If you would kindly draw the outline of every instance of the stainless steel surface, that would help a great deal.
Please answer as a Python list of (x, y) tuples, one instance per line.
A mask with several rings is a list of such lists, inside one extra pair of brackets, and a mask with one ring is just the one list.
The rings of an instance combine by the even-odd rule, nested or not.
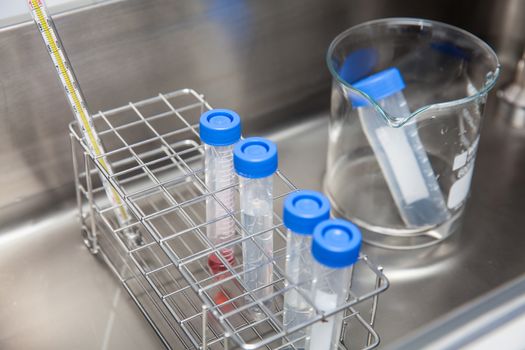
[(437, 320), (392, 345), (387, 348), (393, 350), (420, 350), (424, 349), (441, 350), (465, 349), (474, 350), (490, 350), (500, 347), (511, 350), (523, 350), (525, 342), (525, 335), (523, 331), (525, 324), (525, 277), (521, 277), (464, 306)]
[[(463, 230), (450, 240), (433, 248), (400, 254), (384, 250), (365, 247), (365, 251), (385, 267), (385, 273), (390, 276), (391, 286), (382, 296), (376, 322), (383, 344), (388, 344), (438, 317), (523, 273), (525, 264), (522, 248), (525, 243), (523, 209), (525, 194), (525, 139), (508, 132), (508, 127), (492, 114), (489, 107), (487, 121), (483, 129), (470, 201), (467, 209)], [(140, 349), (160, 348), (160, 344), (124, 293), (116, 304), (112, 331), (106, 329), (113, 299), (119, 287), (110, 272), (94, 259), (83, 246), (79, 238), (73, 203), (65, 202), (66, 211), (59, 215), (54, 213), (41, 217), (27, 217), (28, 221), (20, 228), (3, 232), (0, 241), (0, 273), (6, 282), (0, 288), (2, 307), (0, 342), (2, 348), (17, 349), (45, 349), (68, 348), (87, 349), (102, 348), (105, 331), (112, 348)], [(297, 125), (269, 135), (278, 142), (281, 156), (281, 169), (293, 178), (298, 187), (320, 189), (324, 165), (327, 139), (327, 114), (320, 114)]]
[[(90, 250), (101, 255), (169, 349), (196, 349), (201, 348), (224, 349), (227, 337), (234, 348), (253, 349), (295, 348), (286, 337), (288, 331), (298, 331), (337, 313), (345, 313), (345, 321), (352, 336), (352, 349), (374, 349), (379, 343), (378, 335), (371, 327), (377, 311), (378, 295), (388, 288), (388, 280), (366, 256), (361, 256), (353, 267), (352, 279), (348, 301), (322, 313), (304, 291), (283, 272), (286, 253), (286, 234), (281, 217), (283, 199), (297, 188), (279, 171), (275, 172), (273, 200), (273, 256), (268, 256), (256, 237), (268, 231), (248, 233), (241, 222), (239, 208), (228, 211), (220, 198), (220, 189), (211, 191), (204, 181), (204, 145), (198, 143), (199, 125), (189, 123), (211, 107), (194, 90), (184, 89), (95, 114), (92, 120), (99, 125), (98, 132), (105, 145), (105, 153), (96, 156), (84, 139), (78, 122), (71, 124), (78, 204), (83, 235)], [(266, 255), (258, 268), (271, 267), (273, 279), (267, 286), (272, 291), (263, 297), (245, 284), (246, 266), (235, 262), (241, 262), (241, 247), (248, 240), (255, 242), (252, 249), (261, 249), (256, 255)], [(283, 299), (285, 292), (294, 290), (315, 311), (311, 319), (288, 330), (282, 324)], [(205, 232), (215, 221), (230, 218), (234, 223), (233, 236), (218, 246), (210, 242)], [(125, 227), (117, 218), (117, 205), (107, 199), (99, 179), (107, 180), (122, 197), (122, 201), (134, 219)], [(216, 219), (207, 220), (205, 213), (209, 201), (215, 201), (227, 212)], [(128, 230), (141, 234), (143, 244), (138, 246), (127, 239)], [(111, 164), (112, 172), (97, 162), (97, 157), (104, 158)], [(215, 271), (212, 267), (213, 258), (224, 267)], [(235, 255), (233, 262), (226, 259), (225, 250)], [(258, 317), (253, 317), (249, 310), (258, 307)], [(238, 182), (231, 186), (234, 194), (238, 192)], [(140, 137), (135, 136), (137, 129), (141, 130)], [(207, 317), (208, 312), (216, 318)]]
[(500, 107), (500, 113), (511, 126), (518, 129), (525, 129), (525, 50), (516, 66), (515, 78), (508, 84), (497, 92), (501, 100)]
[[(213, 105), (233, 108), (243, 116), (246, 128), (253, 131), (273, 126), (276, 121), (299, 119), (313, 112), (325, 109), (329, 103), (330, 78), (324, 64), (324, 56), (329, 43), (337, 33), (353, 25), (370, 19), (391, 16), (414, 16), (444, 21), (466, 29), (498, 45), (510, 37), (513, 43), (522, 40), (525, 32), (500, 25), (512, 13), (513, 22), (519, 25), (520, 1), (483, 1), (473, 6), (470, 1), (447, 0), (426, 2), (423, 7), (420, 1), (344, 0), (290, 0), (285, 3), (268, 1), (154, 0), (125, 0), (104, 3), (55, 16), (55, 21), (92, 111), (104, 110), (155, 94), (189, 86), (205, 93)], [(0, 171), (3, 175), (0, 179), (0, 223), (13, 222), (52, 203), (73, 196), (71, 165), (66, 127), (72, 117), (44, 47), (33, 24), (26, 23), (0, 29), (0, 126)], [(14, 210), (10, 205), (25, 199), (27, 203)]]
[[(156, 0), (152, 1), (128, 0), (88, 8), (55, 17), (56, 26), (61, 35), (91, 111), (104, 110), (163, 92), (189, 86), (205, 93), (214, 105), (227, 106), (238, 111), (248, 127), (256, 117), (309, 100), (308, 105), (319, 107), (318, 93), (329, 90), (328, 72), (321, 68), (326, 45), (337, 32), (346, 26), (346, 17), (350, 12), (341, 0), (335, 1), (329, 5), (317, 0), (293, 1), (277, 6), (258, 1), (217, 2), (213, 1)], [(67, 132), (67, 126), (72, 116), (44, 46), (33, 23), (28, 22), (17, 26), (0, 29), (0, 41), (4, 49), (0, 51), (0, 147), (4, 150), (0, 156), (0, 207), (45, 192), (54, 191), (54, 200), (70, 197), (72, 178)], [(259, 119), (259, 124), (270, 125), (269, 119)]]
[[(487, 24), (482, 32), (484, 37), (490, 42), (497, 52), (499, 60), (505, 70), (512, 71), (516, 63), (519, 59), (525, 45), (525, 2), (518, 0), (503, 0), (495, 2), (488, 0), (484, 0), (477, 3), (476, 9), (472, 9), (474, 16), (471, 16), (465, 29), (476, 31), (475, 27), (482, 23)], [(461, 21), (459, 15), (457, 20)]]
[(158, 338), (137, 312), (136, 308), (118, 282), (103, 262), (88, 253), (78, 234), (79, 225), (74, 202), (65, 202), (62, 209), (50, 211), (46, 215), (32, 218), (22, 225), (7, 232), (2, 230), (0, 238), (0, 275), (2, 279), (0, 286), (0, 349), (6, 349), (157, 349), (162, 348)]
[[(499, 47), (510, 47), (509, 67), (522, 48), (524, 32), (509, 24), (519, 23), (521, 1), (481, 1), (474, 8), (470, 1), (385, 1), (373, 0), (346, 1), (294, 0), (280, 3), (252, 0), (240, 2), (149, 0), (126, 0), (62, 15), (55, 21), (92, 110), (104, 110), (165, 91), (189, 85), (205, 93), (214, 105), (237, 109), (243, 117), (249, 134), (261, 133), (267, 126), (279, 131), (270, 135), (280, 142), (281, 169), (300, 187), (320, 189), (326, 151), (327, 114), (312, 115), (328, 108), (330, 79), (324, 64), (325, 51), (330, 40), (339, 32), (356, 23), (384, 16), (419, 16), (444, 21), (467, 29)], [(110, 272), (87, 252), (78, 236), (78, 222), (75, 218), (73, 180), (67, 125), (72, 117), (44, 48), (32, 23), (0, 29), (0, 149), (0, 274), (5, 282), (0, 285), (0, 349), (155, 349), (163, 346), (125, 294)], [(380, 301), (377, 328), (385, 345), (524, 272), (525, 216), (525, 138), (502, 123), (494, 111), (488, 108), (479, 151), (470, 200), (462, 232), (440, 246), (403, 255), (377, 249), (364, 248), (378, 263), (383, 264), (392, 284)], [(508, 38), (511, 34), (510, 46), (500, 44)]]

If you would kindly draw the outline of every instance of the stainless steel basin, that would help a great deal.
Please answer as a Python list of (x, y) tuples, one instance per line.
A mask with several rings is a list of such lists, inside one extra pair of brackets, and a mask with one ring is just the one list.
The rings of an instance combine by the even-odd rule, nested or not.
[[(39, 216), (29, 218), (19, 226), (10, 228), (0, 235), (0, 271), (3, 281), (0, 291), (1, 308), (0, 347), (8, 349), (52, 349), (65, 348), (88, 349), (145, 349), (162, 348), (162, 345), (113, 275), (97, 257), (91, 255), (80, 238), (74, 202), (64, 202), (57, 208)], [(384, 344), (388, 344), (440, 316), (523, 273), (525, 257), (522, 253), (525, 237), (522, 233), (525, 221), (520, 212), (523, 208), (524, 189), (518, 185), (525, 179), (525, 168), (522, 155), (525, 150), (525, 138), (518, 134), (510, 134), (497, 118), (491, 118), (485, 126), (473, 186), (473, 191), (462, 232), (436, 247), (406, 252), (390, 251), (367, 246), (364, 251), (382, 265), (391, 281), (391, 288), (381, 296), (377, 327)], [(281, 156), (281, 168), (301, 187), (320, 190), (324, 167), (327, 138), (327, 114), (320, 114), (267, 136), (278, 142)]]
[(135, 305), (129, 300), (128, 295), (103, 262), (88, 252), (79, 236), (79, 225), (74, 201), (62, 204), (60, 209), (51, 211), (41, 216), (29, 219), (20, 226), (1, 233), (0, 240), (0, 275), (3, 281), (0, 287), (0, 348), (5, 349), (151, 349), (162, 348), (161, 343), (147, 323), (143, 320)]
[[(130, 0), (123, 2), (114, 2), (58, 16), (56, 21), (92, 110), (102, 110), (185, 86), (195, 88), (205, 93), (212, 105), (237, 109), (243, 117), (248, 134), (265, 134), (279, 143), (282, 170), (300, 187), (320, 190), (325, 163), (330, 79), (322, 57), (331, 38), (350, 25), (375, 17), (407, 14), (443, 20), (464, 27), (488, 38), (501, 38), (497, 27), (486, 26), (483, 15), (463, 24), (459, 18), (471, 18), (471, 6), (458, 7), (458, 1), (437, 1), (421, 10), (410, 1), (403, 5), (395, 1), (385, 8), (382, 1), (333, 1), (329, 5), (320, 0), (291, 1), (279, 8), (259, 1), (233, 2), (193, 2), (158, 0), (147, 2)], [(90, 254), (82, 242), (73, 194), (73, 174), (66, 125), (72, 118), (37, 32), (29, 22), (18, 26), (0, 29), (0, 41), (7, 49), (0, 51), (0, 148), (0, 278), (0, 349), (161, 349), (162, 344), (114, 276), (99, 258)], [(383, 265), (391, 283), (390, 289), (381, 296), (376, 327), (384, 346), (407, 335), (424, 325), (525, 272), (525, 214), (525, 138), (523, 134), (506, 126), (498, 116), (496, 104), (493, 99), (488, 104), (471, 193), (462, 231), (436, 247), (400, 252), (365, 246), (364, 250), (375, 262)], [(509, 14), (515, 1), (501, 1)], [(492, 14), (493, 6), (484, 1), (483, 12)], [(513, 37), (506, 50), (524, 39)]]

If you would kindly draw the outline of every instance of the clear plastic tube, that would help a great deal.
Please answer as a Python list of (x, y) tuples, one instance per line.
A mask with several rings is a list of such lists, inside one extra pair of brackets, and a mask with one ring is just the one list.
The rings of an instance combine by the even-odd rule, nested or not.
[[(273, 175), (267, 177), (251, 179), (239, 175), (240, 195), (241, 223), (245, 229), (244, 235), (250, 236), (255, 235), (252, 239), (248, 239), (243, 242), (244, 282), (249, 291), (253, 291), (253, 295), (257, 300), (266, 297), (272, 293), (272, 281), (273, 267), (272, 263), (273, 253), (273, 213)], [(258, 307), (255, 307), (251, 310), (256, 317), (261, 311)], [(247, 302), (253, 303), (253, 299), (249, 296)], [(267, 301), (268, 304), (272, 302)]]
[[(313, 278), (311, 250), (312, 235), (298, 234), (288, 229), (287, 234), (286, 274), (287, 279), (286, 284), (286, 288), (289, 284), (288, 281), (296, 285), (306, 295), (310, 294), (311, 282)], [(293, 288), (288, 291), (284, 296), (283, 323), (285, 329), (291, 329), (308, 321), (312, 314), (312, 309), (300, 294), (297, 289)], [(306, 328), (288, 335), (288, 339), (298, 349), (304, 348), (305, 344)]]
[[(317, 309), (324, 312), (332, 311), (338, 306), (343, 304), (346, 300), (352, 272), (352, 266), (340, 269), (335, 269), (327, 267), (314, 260), (313, 265), (313, 279), (311, 293), (312, 299)], [(314, 323), (309, 329), (305, 349), (312, 350), (337, 350), (339, 345), (342, 326), (343, 312), (339, 312), (323, 321)]]
[(348, 296), (353, 266), (358, 260), (362, 240), (362, 236), (358, 227), (350, 222), (340, 219), (324, 220), (315, 227), (312, 239), (313, 281), (310, 296), (317, 312), (325, 316), (323, 320), (314, 323), (308, 328), (305, 349), (318, 350), (337, 350), (339, 346), (344, 312), (337, 312), (331, 316), (327, 316), (345, 303)]
[[(419, 136), (415, 120), (409, 121), (401, 127), (391, 127), (378, 115), (374, 108), (369, 106), (358, 108), (359, 116), (363, 130), (374, 152), (394, 200), (399, 210), (400, 215), (407, 226), (414, 227), (434, 226), (442, 223), (450, 217), (445, 201), (434, 172)], [(379, 105), (391, 115), (410, 117), (410, 110), (402, 92), (397, 92), (386, 98), (379, 100)]]
[[(235, 182), (235, 174), (233, 166), (233, 146), (212, 146), (205, 143), (205, 182), (207, 187), (223, 205), (216, 201), (212, 196), (208, 196), (206, 200), (206, 219), (208, 222), (214, 219), (225, 216), (228, 210), (231, 214), (234, 210), (234, 191), (233, 186)], [(207, 225), (207, 236), (213, 245), (216, 245), (231, 240), (235, 232), (235, 226), (233, 217), (229, 216)], [(222, 262), (216, 255), (210, 255), (208, 264), (214, 275), (227, 269)], [(221, 254), (230, 265), (234, 265), (235, 259), (233, 249), (229, 248), (220, 251)]]

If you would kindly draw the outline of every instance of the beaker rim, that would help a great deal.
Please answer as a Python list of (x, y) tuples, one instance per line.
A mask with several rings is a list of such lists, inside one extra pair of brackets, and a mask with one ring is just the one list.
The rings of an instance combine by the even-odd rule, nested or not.
[[(484, 41), (475, 35), (461, 28), (445, 23), (437, 21), (419, 18), (403, 17), (388, 17), (386, 18), (378, 19), (367, 21), (349, 28), (339, 34), (334, 38), (329, 46), (326, 56), (326, 62), (331, 75), (341, 84), (351, 91), (360, 95), (370, 103), (388, 122), (392, 126), (397, 127), (401, 126), (414, 117), (422, 112), (432, 108), (445, 108), (449, 106), (467, 104), (487, 94), (494, 86), (499, 76), (501, 67), (497, 56), (493, 49)], [(332, 58), (338, 45), (353, 32), (366, 27), (386, 23), (397, 25), (416, 25), (420, 27), (438, 27), (455, 32), (464, 36), (469, 39), (492, 58), (495, 66), (493, 71), (488, 72), (486, 79), (483, 85), (475, 94), (452, 100), (433, 103), (419, 108), (415, 111), (407, 118), (399, 118), (399, 116), (392, 116), (385, 112), (374, 99), (362, 91), (353, 87), (350, 83), (343, 79), (334, 65)]]

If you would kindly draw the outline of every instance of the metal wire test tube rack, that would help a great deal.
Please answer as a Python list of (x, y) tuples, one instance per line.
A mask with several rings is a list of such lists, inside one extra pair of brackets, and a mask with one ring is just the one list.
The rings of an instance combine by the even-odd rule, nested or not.
[[(203, 145), (199, 143), (198, 120), (201, 114), (211, 108), (201, 95), (192, 90), (186, 89), (154, 97), (94, 115), (95, 126), (105, 147), (105, 153), (98, 156), (91, 154), (76, 123), (70, 125), (78, 208), (80, 213), (82, 234), (89, 249), (103, 259), (117, 277), (166, 347), (170, 349), (221, 349), (240, 348), (295, 349), (288, 341), (288, 335), (338, 312), (345, 312), (344, 334), (350, 335), (349, 349), (373, 349), (379, 344), (379, 337), (373, 328), (379, 294), (388, 288), (388, 281), (380, 269), (363, 254), (354, 267), (348, 302), (327, 313), (320, 312), (298, 286), (288, 281), (285, 273), (286, 235), (280, 216), (284, 197), (297, 188), (279, 171), (275, 174), (274, 183), (274, 254), (261, 264), (272, 264), (273, 278), (270, 286), (272, 293), (263, 300), (256, 298), (256, 291), (244, 288), (241, 243), (263, 233), (243, 234), (239, 210), (229, 211), (217, 198), (217, 193), (230, 188), (209, 192), (204, 184)], [(295, 289), (315, 311), (315, 316), (309, 322), (288, 330), (283, 329), (282, 318), (284, 292)], [(235, 236), (229, 241), (215, 246), (206, 238), (206, 227), (211, 224), (232, 217), (235, 223)], [(101, 174), (122, 198), (122, 205), (134, 216), (128, 226), (120, 228), (115, 213), (118, 209), (107, 200), (100, 179)], [(211, 221), (205, 221), (206, 200), (216, 201), (225, 208), (226, 214)], [(210, 256), (219, 258), (223, 271), (214, 273), (210, 272)], [(235, 261), (227, 261), (219, 252), (228, 248), (235, 252)], [(103, 157), (112, 165), (113, 173), (109, 175), (98, 161)], [(130, 230), (140, 234), (140, 244), (126, 236)], [(249, 309), (257, 305), (263, 313), (257, 317), (251, 316)], [(238, 197), (238, 183), (231, 186)]]

